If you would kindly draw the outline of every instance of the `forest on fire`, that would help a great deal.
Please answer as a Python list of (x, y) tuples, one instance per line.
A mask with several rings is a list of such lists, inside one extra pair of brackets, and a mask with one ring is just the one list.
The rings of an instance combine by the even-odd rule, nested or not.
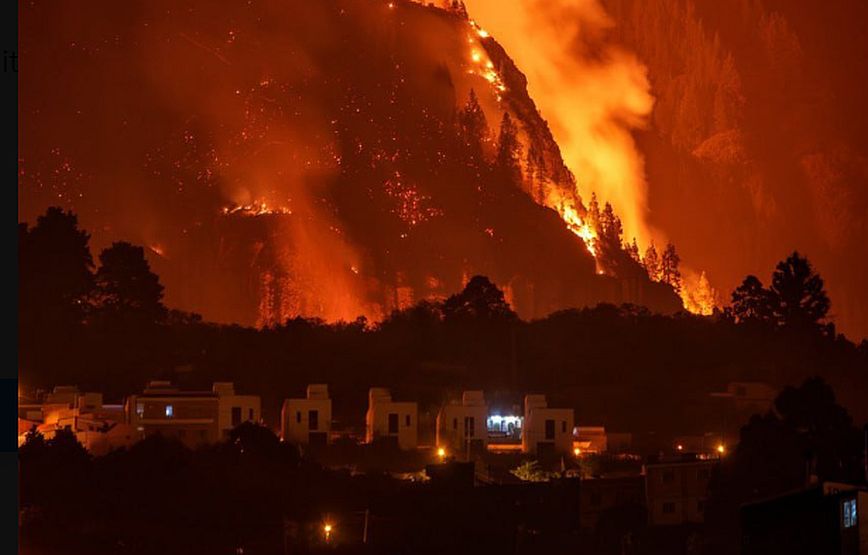
[(716, 423), (697, 401), (735, 381), (764, 381), (780, 388), (818, 374), (831, 384), (857, 420), (866, 418), (864, 400), (868, 390), (868, 341), (857, 345), (837, 333), (829, 316), (830, 302), (819, 274), (796, 252), (778, 265), (769, 280), (750, 276), (732, 293), (732, 307), (707, 317), (689, 314), (661, 315), (635, 305), (600, 304), (594, 307), (559, 311), (535, 320), (520, 320), (501, 291), (489, 278), (477, 275), (443, 301), (424, 301), (392, 313), (380, 323), (363, 319), (333, 323), (298, 316), (261, 329), (211, 323), (194, 314), (166, 308), (159, 277), (151, 271), (142, 248), (120, 241), (103, 250), (94, 264), (87, 232), (79, 228), (74, 214), (54, 208), (31, 226), (19, 226), (19, 376), (23, 389), (30, 392), (68, 383), (101, 391), (115, 400), (142, 388), (149, 379), (168, 379), (187, 387), (205, 387), (213, 381), (234, 381), (241, 389), (262, 395), (265, 419), (274, 421), (280, 400), (302, 390), (309, 383), (328, 383), (337, 405), (336, 419), (352, 426), (363, 414), (367, 387), (383, 384), (419, 401), (424, 410), (432, 410), (462, 387), (497, 392), (541, 391), (577, 410), (578, 420), (591, 419), (613, 429), (674, 430), (689, 426), (701, 431)]

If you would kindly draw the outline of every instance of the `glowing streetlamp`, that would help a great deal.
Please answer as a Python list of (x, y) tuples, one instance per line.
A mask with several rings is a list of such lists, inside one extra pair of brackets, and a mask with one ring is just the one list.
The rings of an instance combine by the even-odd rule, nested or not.
[(442, 447), (441, 447), (437, 449), (437, 457), (438, 457), (440, 461), (444, 461), (446, 456), (446, 450)]
[(323, 530), (325, 542), (329, 542), (330, 540), (333, 529), (333, 525), (329, 523), (325, 523), (323, 526)]
[(573, 449), (573, 453), (575, 457), (579, 457), (581, 454), (581, 449), (577, 447)]
[(725, 446), (722, 443), (718, 445), (716, 449), (720, 456), (722, 456), (725, 454), (726, 450)]
[(678, 444), (676, 447), (677, 451), (683, 451), (683, 446), (682, 444)]

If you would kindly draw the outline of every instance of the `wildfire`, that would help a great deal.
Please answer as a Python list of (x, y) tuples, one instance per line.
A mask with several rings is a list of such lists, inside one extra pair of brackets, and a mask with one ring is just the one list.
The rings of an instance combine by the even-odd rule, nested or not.
[(253, 203), (244, 205), (236, 205), (229, 207), (224, 207), (222, 211), (223, 215), (231, 215), (236, 214), (244, 216), (280, 215), (291, 215), (292, 211), (288, 208), (284, 207), (271, 207), (264, 201), (258, 201)]
[(477, 47), (477, 38), (485, 39), (490, 36), (488, 32), (483, 29), (473, 20), (469, 20), (471, 31), (468, 35), (468, 43), (471, 47), (470, 54), (470, 61), (476, 66), (469, 70), (469, 74), (478, 75), (490, 83), (495, 90), (495, 96), (499, 102), (502, 97), (502, 93), (506, 91), (506, 87), (497, 71), (493, 63), (482, 48)]

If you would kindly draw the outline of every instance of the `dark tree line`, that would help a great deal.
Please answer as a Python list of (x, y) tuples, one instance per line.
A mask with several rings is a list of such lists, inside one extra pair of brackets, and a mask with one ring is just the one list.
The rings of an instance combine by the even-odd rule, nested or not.
[(756, 276), (747, 276), (740, 286), (732, 293), (732, 305), (729, 314), (739, 323), (768, 326), (808, 332), (816, 332), (827, 335), (834, 335), (834, 325), (827, 318), (831, 303), (824, 287), (823, 279), (816, 273), (808, 260), (797, 252), (793, 252), (788, 258), (778, 264), (772, 275), (770, 287), (766, 288)]
[[(51, 208), (33, 227), (20, 226), (20, 379), (29, 390), (68, 383), (95, 388), (116, 399), (140, 389), (148, 379), (172, 379), (193, 387), (208, 387), (213, 380), (234, 380), (242, 390), (262, 394), (266, 419), (272, 420), (283, 397), (302, 391), (306, 383), (332, 382), (346, 422), (353, 422), (364, 409), (364, 391), (373, 384), (387, 385), (433, 406), (442, 401), (447, 391), (458, 388), (550, 391), (588, 416), (626, 430), (636, 425), (675, 427), (687, 421), (698, 428), (711, 416), (691, 413), (689, 399), (702, 397), (734, 380), (766, 381), (779, 387), (820, 373), (844, 395), (849, 407), (866, 387), (865, 364), (868, 349), (833, 335), (815, 307), (829, 306), (818, 275), (803, 270), (808, 263), (798, 256), (782, 263), (770, 288), (737, 289), (732, 310), (710, 317), (655, 315), (640, 307), (607, 305), (562, 311), (536, 321), (524, 322), (514, 314), (502, 290), (484, 276), (473, 277), (463, 290), (440, 302), (424, 301), (374, 324), (364, 321), (328, 324), (315, 319), (295, 318), (262, 330), (205, 323), (196, 315), (166, 310), (161, 301), (162, 289), (156, 276), (149, 270), (141, 248), (120, 242), (102, 252), (96, 265), (89, 254), (87, 233), (79, 228), (74, 214)], [(608, 398), (586, 395), (588, 385), (617, 385)], [(663, 411), (652, 402), (654, 395), (675, 396)], [(792, 297), (806, 299), (803, 311), (791, 310), (792, 302), (777, 299)], [(815, 324), (805, 326), (805, 310)]]

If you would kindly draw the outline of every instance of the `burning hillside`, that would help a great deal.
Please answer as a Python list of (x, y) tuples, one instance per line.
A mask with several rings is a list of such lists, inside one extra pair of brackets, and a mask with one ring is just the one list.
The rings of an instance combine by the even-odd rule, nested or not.
[[(473, 274), (486, 274), (499, 284), (521, 316), (538, 317), (557, 309), (600, 302), (635, 302), (669, 313), (682, 305), (667, 283), (677, 284), (669, 273), (648, 277), (644, 261), (622, 233), (620, 220), (611, 210), (584, 203), (548, 127), (527, 92), (525, 77), (487, 30), (460, 12), (406, 2), (347, 0), (331, 3), (255, 2), (218, 8), (206, 1), (154, 2), (146, 7), (110, 4), (68, 11), (36, 4), (23, 8), (22, 60), (44, 71), (22, 77), (21, 218), (25, 218), (51, 204), (68, 203), (96, 233), (96, 246), (121, 236), (151, 246), (154, 265), (167, 285), (167, 303), (217, 320), (266, 325), (297, 315), (350, 320), (362, 315), (374, 320), (413, 302), (454, 292)], [(69, 86), (61, 93), (52, 83), (53, 69), (69, 72)], [(85, 117), (93, 128), (82, 141), (80, 119)]]

